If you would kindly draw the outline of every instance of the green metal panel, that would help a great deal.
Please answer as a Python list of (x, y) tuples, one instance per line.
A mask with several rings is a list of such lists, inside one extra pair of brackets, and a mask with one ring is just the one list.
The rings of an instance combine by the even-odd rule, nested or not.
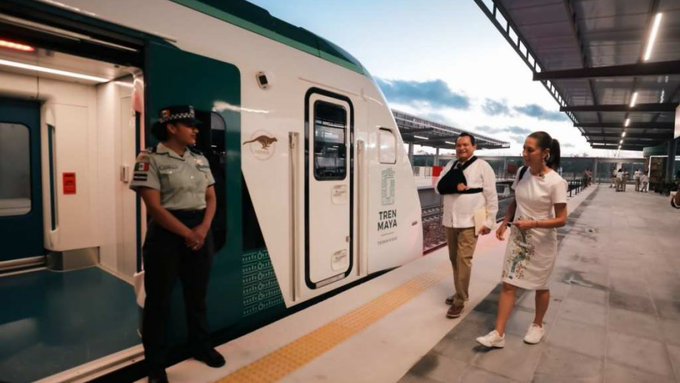
[[(238, 68), (233, 65), (182, 51), (174, 47), (151, 43), (146, 48), (145, 66), (147, 133), (148, 138), (152, 124), (158, 120), (159, 110), (167, 106), (189, 104), (201, 111), (212, 111), (216, 102), (223, 102), (240, 107), (240, 74)], [(211, 276), (208, 298), (209, 321), (212, 329), (216, 329), (237, 321), (241, 316), (241, 264), (242, 244), (241, 221), (240, 113), (226, 110), (219, 113), (227, 123), (226, 146), (228, 152), (226, 170), (226, 195), (217, 198), (226, 198), (228, 235), (225, 246), (216, 254)], [(173, 300), (169, 331), (175, 343), (183, 341), (186, 331), (180, 289), (176, 286)]]
[[(225, 244), (215, 255), (208, 293), (208, 306), (209, 322), (212, 330), (220, 333), (220, 339), (231, 338), (282, 315), (285, 308), (263, 240), (251, 240), (262, 236), (241, 171), (241, 114), (233, 110), (216, 110), (215, 105), (219, 102), (237, 107), (241, 106), (239, 69), (231, 64), (185, 52), (171, 46), (150, 43), (146, 49), (146, 64), (145, 68), (146, 90), (147, 134), (154, 122), (158, 121), (158, 113), (161, 108), (171, 105), (191, 104), (200, 112), (212, 111), (220, 114), (226, 123), (225, 146), (226, 150), (225, 185), (226, 195), (217, 196), (225, 200), (227, 233)], [(177, 344), (184, 340), (186, 332), (181, 295), (176, 285), (169, 327), (172, 343)], [(244, 316), (249, 316), (248, 323), (240, 323)], [(259, 268), (258, 273), (251, 273), (253, 267)], [(244, 288), (248, 288), (249, 293), (245, 294)], [(258, 281), (254, 283), (253, 274)]]
[(652, 147), (645, 147), (643, 150), (643, 155), (644, 157), (648, 157), (654, 155), (661, 155), (665, 156), (668, 155), (668, 149), (669, 151), (667, 144), (666, 145), (665, 143), (660, 145)]
[(266, 10), (242, 0), (232, 0), (228, 1), (218, 0), (170, 0), (176, 3), (208, 15), (289, 46), (364, 75), (368, 75), (368, 73), (358, 60), (336, 45), (304, 29), (290, 24), (271, 16)]

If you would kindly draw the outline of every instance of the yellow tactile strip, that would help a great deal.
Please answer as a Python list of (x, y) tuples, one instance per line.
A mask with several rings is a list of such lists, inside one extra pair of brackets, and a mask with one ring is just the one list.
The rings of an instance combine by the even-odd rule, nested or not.
[(420, 294), (446, 276), (450, 274), (449, 269), (442, 264), (437, 270), (419, 275), (397, 288), (384, 294), (370, 302), (308, 334), (278, 349), (249, 365), (245, 366), (219, 381), (221, 383), (248, 383), (273, 382), (281, 379), (338, 345), (387, 315)]

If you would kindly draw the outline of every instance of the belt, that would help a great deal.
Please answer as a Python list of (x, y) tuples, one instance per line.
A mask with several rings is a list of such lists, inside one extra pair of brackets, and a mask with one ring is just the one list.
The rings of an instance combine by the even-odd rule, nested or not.
[(474, 194), (481, 193), (483, 190), (483, 188), (470, 188), (464, 191), (458, 192), (460, 194)]

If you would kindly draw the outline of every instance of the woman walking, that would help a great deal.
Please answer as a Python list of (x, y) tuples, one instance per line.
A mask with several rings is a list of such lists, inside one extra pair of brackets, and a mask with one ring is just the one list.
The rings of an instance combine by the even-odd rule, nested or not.
[(547, 133), (539, 131), (529, 135), (525, 141), (523, 149), (523, 158), (528, 169), (521, 169), (512, 186), (515, 191), (515, 198), (509, 207), (503, 222), (496, 231), (497, 238), (502, 241), (506, 229), (511, 226), (510, 235), (505, 254), (502, 276), (502, 287), (495, 329), (486, 335), (476, 338), (477, 342), (487, 347), (504, 348), (506, 325), (514, 307), (517, 288), (535, 290), (535, 316), (524, 338), (525, 343), (534, 344), (540, 342), (544, 335), (543, 319), (547, 311), (550, 300), (548, 283), (555, 263), (557, 252), (557, 237), (556, 228), (565, 225), (567, 217), (566, 199), (567, 183), (557, 172), (560, 160), (560, 144)]

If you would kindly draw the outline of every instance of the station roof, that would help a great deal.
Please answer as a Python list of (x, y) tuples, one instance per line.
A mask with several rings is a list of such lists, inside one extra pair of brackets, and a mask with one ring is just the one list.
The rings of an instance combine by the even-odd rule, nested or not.
[[(542, 83), (584, 136), (593, 148), (635, 150), (657, 145), (673, 139), (675, 112), (680, 100), (680, 0), (474, 0), (533, 72), (533, 79)], [(649, 38), (658, 13), (662, 14), (658, 31), (649, 58), (645, 59)]]
[(424, 119), (402, 112), (396, 110), (392, 110), (395, 119), (402, 136), (403, 142), (411, 144), (415, 144), (445, 149), (455, 149), (455, 142), (458, 136), (462, 133), (469, 133), (475, 137), (476, 145), (478, 149), (489, 149), (510, 148), (510, 143), (484, 136), (478, 134)]

